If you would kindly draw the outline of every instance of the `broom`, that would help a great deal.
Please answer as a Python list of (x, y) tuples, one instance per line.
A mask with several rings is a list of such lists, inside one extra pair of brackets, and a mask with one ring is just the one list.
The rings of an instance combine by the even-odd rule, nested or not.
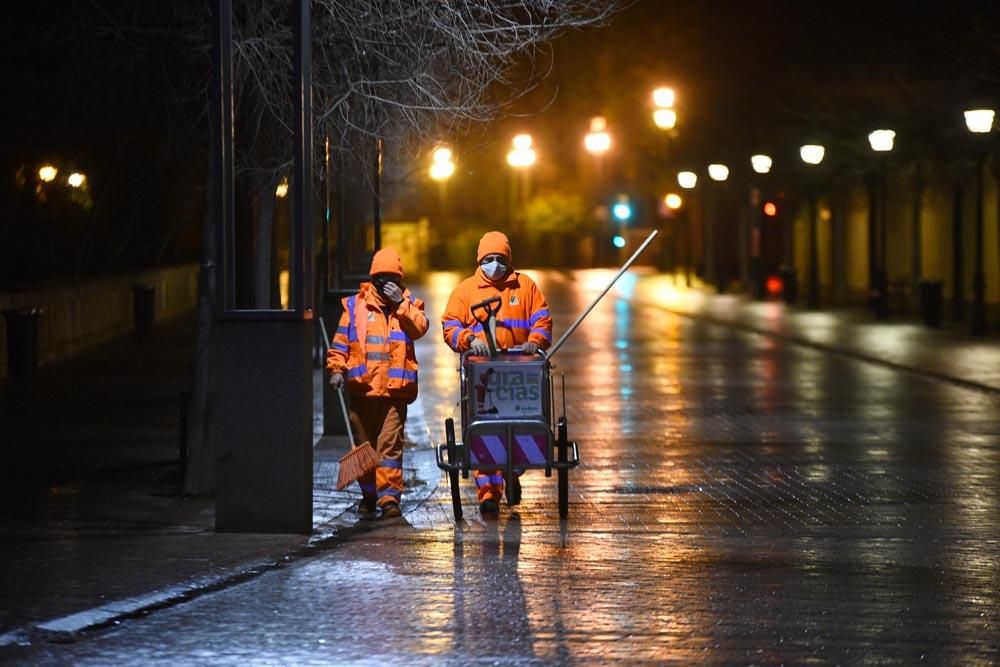
[[(353, 448), (354, 440), (342, 388), (338, 386), (337, 393), (352, 449), (339, 462), (338, 477), (336, 485), (336, 490), (342, 490), (351, 483), (359, 479), (377, 466), (377, 459), (373, 448), (367, 440), (359, 446)], [(324, 320), (321, 316), (319, 322), (326, 350), (330, 348), (330, 343)]]
[[(339, 468), (336, 489), (341, 491), (348, 485), (376, 468), (377, 462), (376, 453), (368, 440), (360, 445), (355, 447), (339, 460)], [(353, 445), (354, 440), (344, 399), (342, 389), (338, 388), (338, 396), (347, 428), (350, 443)]]

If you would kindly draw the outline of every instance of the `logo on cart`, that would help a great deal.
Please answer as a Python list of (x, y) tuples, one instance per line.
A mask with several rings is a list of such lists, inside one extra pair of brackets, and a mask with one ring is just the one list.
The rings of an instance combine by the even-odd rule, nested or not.
[(505, 416), (541, 414), (541, 380), (538, 372), (529, 372), (500, 366), (478, 369), (474, 383), (477, 414)]

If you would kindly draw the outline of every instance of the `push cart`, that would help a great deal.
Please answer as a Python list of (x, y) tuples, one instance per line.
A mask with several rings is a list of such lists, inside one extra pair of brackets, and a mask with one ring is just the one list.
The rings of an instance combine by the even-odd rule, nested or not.
[(530, 469), (544, 470), (547, 478), (555, 469), (558, 480), (558, 503), (560, 519), (568, 517), (568, 471), (580, 463), (578, 444), (568, 439), (564, 399), (562, 416), (553, 420), (553, 381), (550, 362), (544, 353), (526, 354), (518, 347), (502, 350), (495, 348), (495, 318), (501, 302), (498, 296), (472, 306), (473, 316), (484, 326), (490, 353), (487, 357), (464, 352), (460, 360), (461, 440), (457, 440), (454, 419), (445, 420), (446, 442), (436, 447), (437, 466), (448, 472), (455, 518), (460, 520), (463, 514), (459, 485), (459, 473), (467, 480), (470, 469), (503, 470), (506, 479), (505, 494), (508, 506), (520, 503), (521, 487), (517, 474)]

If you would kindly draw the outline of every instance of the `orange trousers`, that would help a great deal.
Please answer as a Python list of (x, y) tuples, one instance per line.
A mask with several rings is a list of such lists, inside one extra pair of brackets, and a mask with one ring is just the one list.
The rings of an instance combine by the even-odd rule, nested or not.
[(494, 500), (499, 503), (502, 497), (505, 486), (505, 482), (503, 474), (500, 470), (473, 470), (474, 473), (478, 502), (481, 503), (487, 500)]
[(378, 461), (376, 469), (358, 480), (364, 499), (376, 499), (379, 506), (391, 502), (400, 503), (403, 486), (402, 455), (407, 404), (404, 399), (352, 396), (349, 417), (356, 446), (367, 441), (372, 444)]

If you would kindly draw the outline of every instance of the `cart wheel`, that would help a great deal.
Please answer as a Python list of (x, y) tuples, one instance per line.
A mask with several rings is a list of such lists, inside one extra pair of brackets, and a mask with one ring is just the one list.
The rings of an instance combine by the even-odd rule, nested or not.
[(566, 519), (568, 516), (568, 469), (560, 469), (557, 471), (558, 483), (558, 503), (560, 519)]
[[(449, 480), (454, 513), (456, 521), (462, 521), (463, 513), (460, 492), (458, 471), (454, 469), (448, 471)], [(445, 420), (446, 440), (446, 446), (448, 457), (448, 464), (455, 465), (457, 457), (454, 426), (454, 420), (450, 418)]]
[(509, 477), (511, 479), (506, 480), (505, 491), (508, 506), (520, 504), (522, 495), (522, 489), (520, 481), (520, 476), (512, 473)]
[[(557, 471), (558, 487), (558, 503), (560, 520), (568, 518), (568, 468), (564, 467), (560, 467)], [(564, 464), (568, 461), (568, 448), (567, 423), (565, 415), (558, 420), (557, 427), (557, 461)]]

